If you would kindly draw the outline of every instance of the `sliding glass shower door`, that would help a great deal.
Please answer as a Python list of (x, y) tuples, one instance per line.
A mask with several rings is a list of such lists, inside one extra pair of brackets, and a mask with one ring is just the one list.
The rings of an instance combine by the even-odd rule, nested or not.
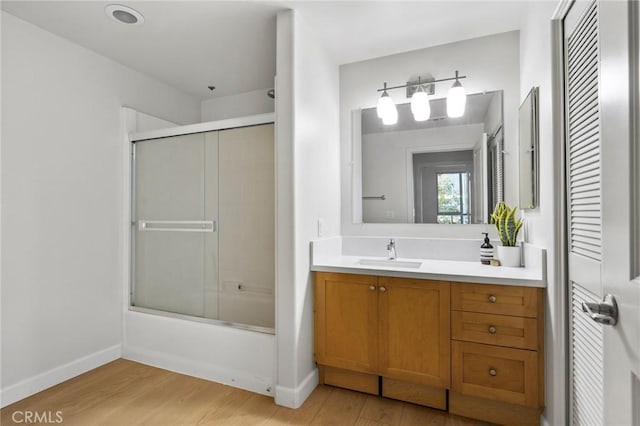
[(132, 211), (132, 271), (131, 306), (148, 310), (219, 320), (235, 324), (273, 328), (275, 320), (275, 245), (273, 124), (141, 141), (134, 143)]
[(134, 220), (132, 221), (134, 241), (134, 282), (132, 302), (139, 307), (200, 317), (216, 317), (217, 309), (217, 196), (218, 189), (217, 174), (218, 132), (179, 136), (157, 140), (137, 142), (135, 148)]

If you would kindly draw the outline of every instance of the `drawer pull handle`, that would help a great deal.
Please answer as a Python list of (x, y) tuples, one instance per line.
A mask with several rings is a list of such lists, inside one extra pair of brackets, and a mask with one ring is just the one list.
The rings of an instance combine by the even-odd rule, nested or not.
[(496, 303), (497, 298), (496, 297), (495, 295), (490, 295), (488, 298), (489, 302), (492, 303)]
[(495, 326), (491, 325), (492, 326), (489, 326), (488, 330), (490, 334), (496, 334), (497, 330)]
[(373, 291), (377, 288), (375, 286), (371, 285), (369, 286), (369, 290)]
[(492, 369), (489, 370), (489, 375), (492, 376), (496, 376), (497, 374), (497, 370), (492, 368)]
[(383, 286), (381, 286), (380, 289), (381, 292), (385, 292), (386, 290), (387, 289)]

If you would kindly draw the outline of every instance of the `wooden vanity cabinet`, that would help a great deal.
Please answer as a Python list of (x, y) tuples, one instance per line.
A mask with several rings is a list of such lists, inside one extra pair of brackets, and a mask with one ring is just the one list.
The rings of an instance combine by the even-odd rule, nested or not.
[(321, 383), (333, 385), (446, 410), (464, 416), (500, 424), (537, 425), (544, 402), (544, 290), (539, 288), (504, 285), (478, 284), (350, 274), (315, 272), (314, 282), (315, 359), (318, 364)]
[(448, 282), (411, 279), (316, 272), (314, 289), (315, 357), (320, 369), (320, 381), (324, 383), (408, 401), (446, 410), (446, 390), (450, 385), (450, 291)]
[(529, 287), (460, 283), (453, 282), (452, 287), (452, 386), (449, 395), (449, 412), (501, 424), (538, 425), (540, 413), (544, 403), (544, 366), (543, 323), (544, 289)]

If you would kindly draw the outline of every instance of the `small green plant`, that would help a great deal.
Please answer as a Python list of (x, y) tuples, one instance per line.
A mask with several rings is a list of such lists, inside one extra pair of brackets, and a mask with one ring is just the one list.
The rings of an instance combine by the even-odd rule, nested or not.
[(503, 202), (499, 202), (496, 206), (492, 214), (490, 220), (492, 224), (495, 224), (498, 231), (499, 237), (503, 246), (510, 246), (508, 247), (516, 246), (518, 233), (523, 224), (523, 220), (519, 220), (516, 216), (517, 211), (517, 207), (512, 208), (507, 204)]

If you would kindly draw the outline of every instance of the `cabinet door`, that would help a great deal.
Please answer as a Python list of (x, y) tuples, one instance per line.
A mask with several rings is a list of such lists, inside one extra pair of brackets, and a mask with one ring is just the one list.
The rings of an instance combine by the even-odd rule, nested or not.
[(377, 324), (378, 320), (377, 303), (377, 277), (361, 275), (316, 272), (315, 277), (314, 313), (315, 325), (315, 357), (318, 364), (363, 372), (377, 373)]
[(402, 380), (443, 388), (448, 388), (450, 384), (450, 284), (446, 282), (386, 277), (379, 277), (379, 372), (382, 376)]

